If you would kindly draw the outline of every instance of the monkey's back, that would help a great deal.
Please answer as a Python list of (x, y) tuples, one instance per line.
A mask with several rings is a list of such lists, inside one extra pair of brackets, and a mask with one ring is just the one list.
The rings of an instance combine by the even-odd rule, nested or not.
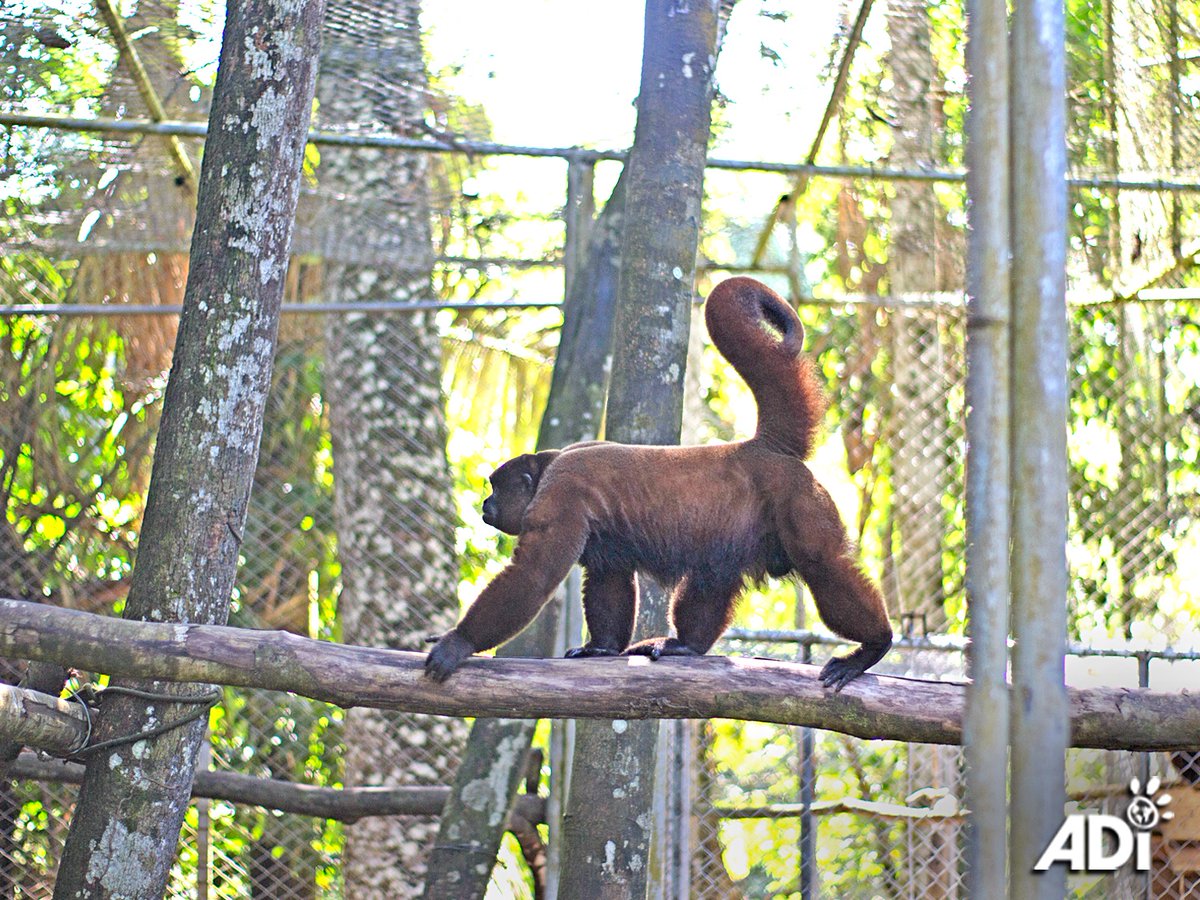
[(778, 542), (773, 497), (812, 479), (802, 461), (769, 452), (750, 441), (699, 447), (649, 446), (599, 442), (568, 448), (549, 466), (530, 509), (548, 504), (561, 509), (569, 505), (582, 510), (589, 524), (589, 535), (581, 560), (586, 567), (610, 571), (642, 571), (669, 585), (686, 575), (724, 581), (746, 576), (783, 575), (792, 568)]

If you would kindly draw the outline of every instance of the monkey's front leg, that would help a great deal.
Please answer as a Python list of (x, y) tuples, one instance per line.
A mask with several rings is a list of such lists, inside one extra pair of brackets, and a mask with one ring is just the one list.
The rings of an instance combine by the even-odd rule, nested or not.
[(452, 630), (439, 639), (428, 655), (425, 665), (425, 673), (436, 682), (443, 682), (460, 667), (462, 663), (475, 652), (474, 646), (456, 631)]
[(455, 628), (443, 636), (428, 655), (425, 667), (426, 674), (436, 682), (443, 682), (472, 654), (498, 646), (516, 635), (530, 623), (580, 555), (587, 536), (587, 523), (579, 516), (544, 524), (536, 518), (531, 522), (528, 517), (511, 562), (482, 592)]

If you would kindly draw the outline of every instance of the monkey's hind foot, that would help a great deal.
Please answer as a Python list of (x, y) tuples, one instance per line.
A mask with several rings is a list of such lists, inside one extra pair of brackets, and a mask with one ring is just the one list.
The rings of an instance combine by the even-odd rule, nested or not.
[(892, 646), (889, 639), (886, 643), (865, 643), (851, 653), (843, 657), (836, 657), (829, 659), (818, 675), (823, 686), (833, 689), (833, 693), (840, 693), (843, 688), (880, 660)]
[(594, 657), (616, 656), (620, 655), (619, 651), (612, 649), (599, 646), (589, 643), (579, 647), (568, 649), (563, 658), (572, 659)]
[(648, 656), (652, 660), (657, 660), (663, 656), (688, 656), (697, 657), (703, 655), (676, 638), (668, 637), (657, 637), (641, 641), (627, 648), (622, 655), (641, 655)]

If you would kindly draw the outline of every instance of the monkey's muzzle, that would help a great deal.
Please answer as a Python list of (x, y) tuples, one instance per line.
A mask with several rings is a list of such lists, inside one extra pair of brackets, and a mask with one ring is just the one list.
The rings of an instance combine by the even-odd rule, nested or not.
[(485, 499), (481, 507), (482, 513), (482, 518), (485, 524), (498, 529), (497, 518), (498, 512), (496, 508), (494, 494)]

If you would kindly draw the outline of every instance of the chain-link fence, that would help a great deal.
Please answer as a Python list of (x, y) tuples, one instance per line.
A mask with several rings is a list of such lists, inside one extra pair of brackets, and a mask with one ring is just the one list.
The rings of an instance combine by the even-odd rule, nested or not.
[[(388, 171), (412, 137), (391, 127), (402, 84), (378, 77), (380, 47), (362, 34), (393, 21), (367, 2), (334, 17), (343, 80), (377, 106), (321, 125), (367, 135), (366, 148), (316, 142), (309, 159), (287, 301), (230, 624), (417, 649), (496, 571), (509, 543), (484, 529), (477, 513), (487, 471), (507, 455), (530, 448), (547, 387), (559, 313), (532, 308), (562, 296), (562, 262), (580, 249), (564, 240), (562, 191), (545, 201), (547, 181), (566, 185), (561, 158), (422, 153), (402, 191), (352, 179), (356, 169)], [(962, 25), (958, 8), (892, 1), (872, 17), (828, 142), (848, 171), (887, 156), (893, 175), (813, 177), (800, 189), (788, 176), (728, 165), (709, 170), (703, 269), (748, 268), (767, 208), (788, 197), (758, 273), (797, 300), (834, 403), (814, 468), (834, 494), (908, 641), (878, 671), (961, 679), (964, 601), (964, 188), (952, 171), (961, 163)], [(116, 50), (101, 18), (33, 5), (3, 11), (6, 122), (51, 108), (122, 120), (99, 127), (59, 120), (0, 131), (12, 193), (6, 194), (0, 289), (0, 592), (105, 614), (120, 611), (131, 570), (187, 262), (191, 213), (188, 167), (198, 159), (199, 137), (149, 125), (148, 88)], [(1071, 682), (1179, 689), (1200, 682), (1196, 621), (1200, 613), (1200, 309), (1196, 3), (1117, 0), (1108, 4), (1068, 3), (1072, 167), (1070, 476)], [(717, 721), (680, 726), (669, 765), (679, 794), (669, 877), (673, 896), (963, 896), (962, 762), (958, 749), (865, 740), (757, 723)], [(447, 784), (464, 730), (448, 721), (370, 716), (350, 722), (340, 709), (270, 693), (228, 690), (210, 718), (208, 768), (325, 787), (368, 783)], [(371, 844), (386, 846), (416, 872), (437, 820), (391, 816), (352, 824), (201, 797), (185, 822), (170, 896), (307, 898), (353, 896), (347, 873)], [(1130, 778), (1161, 778), (1180, 813), (1154, 834), (1151, 871), (1074, 879), (1079, 896), (1193, 897), (1200, 887), (1200, 765), (1187, 756), (1070, 752), (1071, 810), (1122, 811)], [(62, 782), (24, 778), (0, 786), (0, 887), (17, 898), (49, 898), (76, 788)], [(125, 20), (167, 117), (185, 124), (205, 121), (210, 81), (197, 76), (219, 18), (154, 0)], [(786, 584), (750, 594), (723, 652), (822, 660), (830, 647), (791, 629), (817, 626), (815, 611)], [(698, 430), (705, 440), (745, 434), (754, 411), (744, 390), (710, 352), (702, 357)], [(432, 92), (421, 96), (460, 144), (488, 136), (478, 113)], [(521, 845), (507, 841), (495, 879), (502, 896), (528, 890)], [(71, 52), (106, 76), (65, 85), (50, 79)], [(428, 201), (431, 241), (417, 241), (397, 222)], [(925, 90), (892, 92), (891, 77), (904, 67)], [(597, 184), (610, 183), (618, 163), (599, 162)], [(431, 282), (404, 274), (434, 259)]]
[[(692, 730), (689, 886), (693, 896), (772, 896), (801, 890), (802, 872), (830, 896), (957, 895), (962, 891), (961, 761), (957, 749), (865, 741), (829, 734), (805, 736), (804, 730), (750, 723), (714, 722)], [(25, 366), (12, 391), (5, 423), (5, 460), (19, 460), (9, 480), (10, 534), (23, 538), (23, 551), (4, 560), (5, 571), (38, 573), (48, 601), (104, 612), (119, 593), (148, 467), (149, 437), (163, 377), (134, 373), (124, 360), (126, 318), (5, 316), (8, 361), (21, 357)], [(1073, 683), (1138, 684), (1140, 658), (1156, 676), (1147, 684), (1172, 691), (1197, 682), (1200, 664), (1164, 661), (1120, 647), (1130, 629), (1141, 648), (1149, 635), (1135, 630), (1147, 621), (1170, 642), (1194, 636), (1195, 582), (1189, 578), (1188, 494), (1176, 486), (1191, 473), (1197, 430), (1186, 403), (1135, 418), (1136, 447), (1184, 474), (1148, 467), (1125, 505), (1101, 500), (1095, 435), (1080, 452), (1077, 477), (1087, 489), (1073, 493), (1073, 600), (1078, 641), (1116, 639), (1106, 657), (1081, 656), (1071, 669)], [(299, 315), (286, 319), (231, 623), (337, 639), (337, 562), (327, 410), (323, 410), (321, 316)], [(930, 378), (943, 427), (913, 451), (918, 458), (953, 460), (944, 491), (922, 505), (914, 538), (902, 545), (895, 536), (902, 515), (881, 500), (900, 491), (880, 454), (901, 445), (893, 432), (901, 409), (885, 363), (873, 385), (856, 384), (853, 401), (834, 402), (833, 434), (815, 465), (858, 453), (854, 422), (875, 423), (874, 452), (855, 476), (830, 468), (847, 519), (858, 524), (868, 563), (885, 585), (895, 618), (910, 628), (918, 648), (898, 650), (878, 670), (921, 677), (962, 678), (961, 649), (920, 649), (930, 610), (954, 632), (962, 622), (962, 545), (946, 535), (961, 529), (961, 407), (944, 399), (962, 386), (936, 368)], [(344, 828), (336, 822), (218, 801), (198, 801), (187, 818), (174, 892), (190, 897), (199, 877), (216, 896), (337, 896)], [(345, 784), (343, 713), (336, 708), (268, 693), (230, 690), (211, 719), (211, 768), (320, 785)], [(51, 783), (21, 782), (7, 857), (20, 896), (48, 896), (74, 788)], [(1074, 439), (1100, 428), (1118, 430), (1131, 383), (1112, 380), (1118, 346), (1094, 339), (1099, 323), (1149, 315), (1187, 330), (1188, 304), (1087, 309), (1075, 313), (1076, 360), (1093, 357), (1109, 388), (1095, 395), (1077, 372)], [(1081, 808), (1122, 796), (1123, 784), (1148, 765), (1178, 792), (1179, 775), (1163, 758), (1073, 751), (1071, 774)], [(725, 642), (722, 653), (801, 657), (795, 637), (761, 634), (791, 624), (791, 591), (779, 586), (747, 601), (741, 623), (759, 629)], [(926, 564), (942, 599), (937, 607), (917, 607), (902, 593), (901, 561), (915, 546), (937, 550)], [(961, 315), (943, 310), (906, 311), (894, 321), (935, 323), (949, 370), (961, 372)], [(1154, 879), (1184, 883), (1189, 839), (1157, 842)], [(860, 310), (809, 309), (803, 312), (824, 322), (814, 340), (862, 325)], [(1200, 350), (1196, 337), (1183, 353), (1180, 335), (1163, 332), (1155, 347), (1181, 354), (1161, 361), (1161, 372), (1183, 372)], [(72, 397), (105, 392), (104, 382), (122, 385), (109, 416), (88, 418)], [(426, 740), (410, 771), (432, 771), (453, 745)], [(106, 441), (120, 447), (118, 471), (94, 473)], [(106, 509), (130, 505), (128, 531), (108, 532)], [(829, 357), (861, 342), (837, 339), (819, 356), (828, 372), (842, 368)], [(70, 578), (98, 559), (117, 577)], [(76, 369), (94, 348), (106, 348), (86, 382)], [(1140, 541), (1154, 548), (1123, 557), (1088, 542), (1128, 548)], [(460, 523), (460, 543), (468, 554), (479, 535)], [(1116, 567), (1106, 582), (1088, 563), (1096, 558)], [(872, 327), (887, 328), (882, 311), (872, 308)], [(487, 468), (475, 455), (455, 467)], [(819, 663), (829, 648), (819, 644), (811, 653)], [(1111, 885), (1081, 885), (1106, 896)]]

